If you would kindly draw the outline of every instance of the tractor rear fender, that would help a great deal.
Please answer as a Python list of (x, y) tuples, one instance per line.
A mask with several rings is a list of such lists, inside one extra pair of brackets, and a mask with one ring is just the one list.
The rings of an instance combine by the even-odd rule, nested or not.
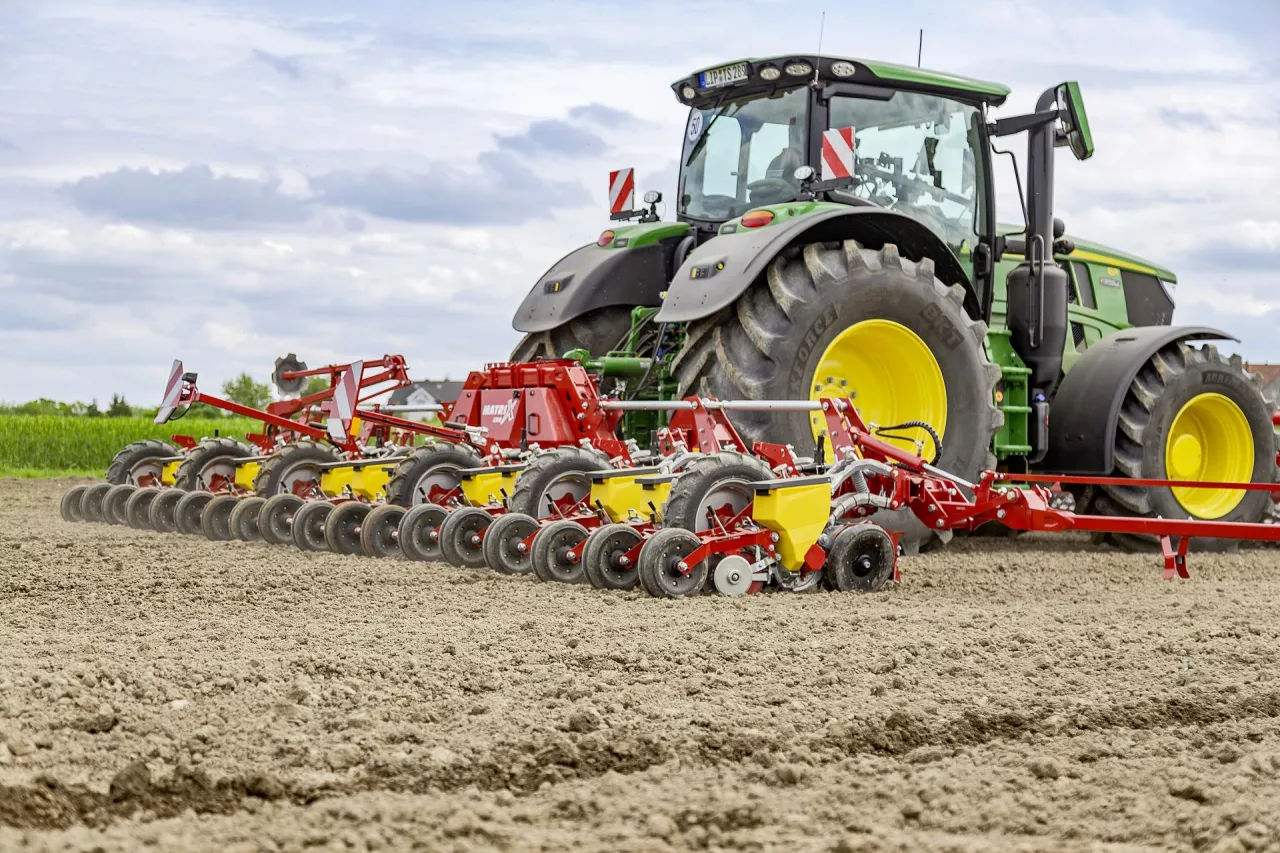
[(1114, 466), (1113, 453), (1114, 437), (1122, 404), (1134, 378), (1151, 357), (1162, 348), (1177, 341), (1210, 340), (1239, 340), (1229, 334), (1209, 327), (1193, 326), (1151, 326), (1116, 331), (1092, 345), (1079, 357), (1060, 383), (1050, 405), (1048, 453), (1039, 467), (1045, 471), (1073, 475), (1111, 475)]
[(616, 236), (605, 248), (591, 243), (566, 255), (541, 277), (517, 309), (513, 322), (514, 329), (528, 333), (548, 331), (596, 309), (614, 306), (659, 306), (673, 271), (676, 251), (691, 229), (686, 223), (659, 223), (617, 226)]
[(663, 322), (685, 322), (703, 318), (733, 303), (754, 281), (764, 274), (770, 262), (789, 246), (854, 239), (867, 248), (880, 249), (886, 244), (896, 244), (901, 256), (917, 261), (932, 258), (938, 278), (948, 284), (957, 283), (965, 287), (965, 308), (972, 318), (981, 316), (980, 302), (966, 271), (952, 250), (926, 226), (904, 214), (869, 206), (819, 210), (811, 214), (778, 220), (772, 224), (753, 229), (740, 227), (734, 233), (717, 236), (694, 250), (676, 273), (656, 320)]

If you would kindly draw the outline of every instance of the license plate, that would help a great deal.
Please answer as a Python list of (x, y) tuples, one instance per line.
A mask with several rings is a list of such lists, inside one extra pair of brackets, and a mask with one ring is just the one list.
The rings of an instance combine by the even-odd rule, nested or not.
[(748, 68), (747, 63), (738, 63), (700, 73), (700, 87), (704, 89), (719, 87), (746, 80), (748, 76)]

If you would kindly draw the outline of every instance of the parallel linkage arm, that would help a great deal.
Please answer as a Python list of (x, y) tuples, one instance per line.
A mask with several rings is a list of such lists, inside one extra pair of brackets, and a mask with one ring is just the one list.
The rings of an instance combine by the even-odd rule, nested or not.
[[(1152, 488), (1206, 488), (1275, 493), (1277, 484), (1081, 476), (1053, 474), (1023, 474), (983, 471), (976, 485), (937, 469), (918, 456), (872, 436), (851, 403), (824, 408), (831, 436), (847, 434), (860, 456), (891, 464), (893, 506), (908, 506), (925, 525), (940, 530), (973, 529), (993, 521), (1023, 531), (1078, 531), (1153, 535), (1160, 539), (1165, 564), (1164, 577), (1188, 577), (1186, 555), (1191, 538), (1222, 538), (1239, 540), (1280, 542), (1280, 525), (1195, 519), (1176, 519), (1088, 515), (1051, 507), (1050, 484), (1115, 485)], [(1011, 483), (1028, 483), (1030, 488), (1017, 488)], [(1274, 419), (1280, 426), (1280, 413)]]

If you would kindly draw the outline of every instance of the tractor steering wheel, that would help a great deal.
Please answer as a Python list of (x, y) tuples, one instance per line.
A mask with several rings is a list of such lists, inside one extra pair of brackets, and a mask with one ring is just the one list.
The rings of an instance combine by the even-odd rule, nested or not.
[(703, 209), (717, 217), (721, 215), (728, 217), (732, 215), (734, 209), (738, 203), (737, 199), (732, 196), (713, 194), (708, 194), (697, 198)]
[[(778, 203), (794, 199), (798, 190), (794, 184), (786, 179), (773, 177), (766, 177), (747, 184), (747, 189), (750, 194), (752, 204), (769, 203)], [(757, 196), (765, 196), (758, 200)]]

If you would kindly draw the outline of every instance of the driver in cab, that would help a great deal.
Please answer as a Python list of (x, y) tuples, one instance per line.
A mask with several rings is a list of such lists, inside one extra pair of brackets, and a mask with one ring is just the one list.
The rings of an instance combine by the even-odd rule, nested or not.
[(763, 186), (750, 188), (750, 201), (751, 205), (774, 204), (793, 200), (800, 190), (800, 185), (793, 175), (796, 169), (806, 164), (805, 141), (805, 130), (793, 116), (788, 125), (788, 145), (771, 160), (765, 172)]

